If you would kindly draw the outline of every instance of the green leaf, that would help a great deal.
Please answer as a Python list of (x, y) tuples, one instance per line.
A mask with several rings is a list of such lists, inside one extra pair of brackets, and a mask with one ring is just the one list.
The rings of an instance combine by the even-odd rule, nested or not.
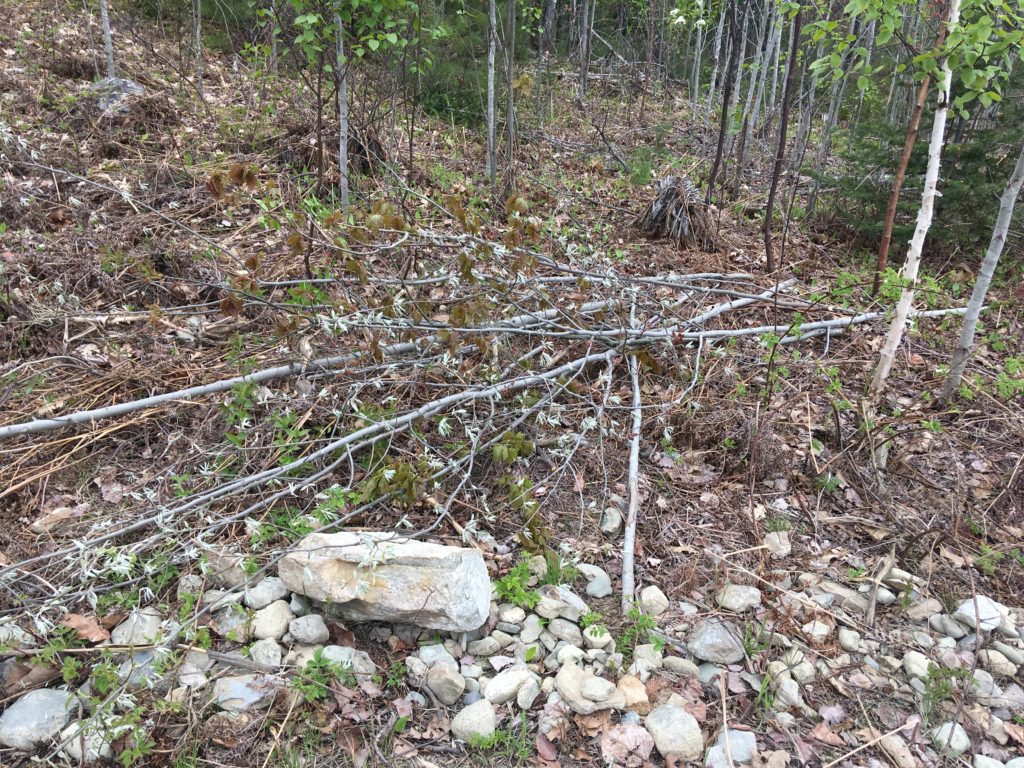
[(374, 38), (370, 38), (367, 42), (367, 45), (371, 51), (377, 51), (380, 46), (380, 41)]

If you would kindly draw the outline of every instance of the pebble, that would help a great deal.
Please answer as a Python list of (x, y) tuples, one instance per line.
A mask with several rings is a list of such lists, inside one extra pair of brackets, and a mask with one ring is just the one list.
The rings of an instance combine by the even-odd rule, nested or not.
[(257, 610), (265, 607), (276, 601), (281, 600), (289, 596), (289, 591), (280, 578), (272, 575), (264, 578), (252, 587), (245, 590), (244, 595), (244, 603), (250, 608)]
[(602, 649), (612, 641), (612, 637), (605, 627), (598, 625), (592, 625), (583, 631), (582, 636), (584, 642), (587, 648), (592, 649)]
[(1005, 617), (1009, 617), (1009, 608), (983, 595), (979, 595), (975, 598), (963, 601), (953, 615), (957, 621), (972, 629), (976, 628), (986, 632), (992, 631), (999, 627)]
[(750, 763), (757, 748), (756, 737), (753, 732), (731, 729), (720, 732), (714, 746), (709, 749), (705, 759), (705, 768), (731, 768), (729, 758), (735, 763)]
[(919, 622), (928, 620), (932, 616), (942, 612), (942, 606), (941, 602), (933, 598), (929, 598), (912, 604), (907, 610), (906, 614), (911, 620)]
[(583, 636), (578, 626), (572, 622), (562, 618), (555, 618), (550, 621), (548, 625), (548, 631), (557, 638), (577, 647), (583, 646)]
[(310, 613), (312, 609), (309, 599), (304, 596), (297, 593), (292, 593), (289, 606), (293, 613), (297, 617), (301, 617)]
[(213, 703), (222, 709), (235, 712), (242, 712), (252, 709), (269, 705), (274, 693), (273, 677), (265, 675), (250, 674), (246, 675), (222, 677), (215, 681), (213, 691)]
[(326, 643), (330, 638), (330, 633), (323, 618), (318, 614), (308, 614), (293, 619), (289, 622), (288, 631), (294, 641), (301, 644), (312, 645)]
[(758, 588), (745, 585), (727, 584), (717, 593), (716, 600), (723, 609), (738, 613), (744, 612), (760, 605), (762, 601), (762, 594)]
[(500, 650), (503, 650), (516, 641), (514, 637), (500, 630), (496, 630), (491, 634), (491, 638), (497, 642)]
[(654, 740), (656, 748), (662, 756), (675, 755), (678, 761), (685, 762), (699, 760), (704, 750), (704, 739), (697, 721), (683, 707), (672, 704), (664, 704), (650, 711), (644, 721), (644, 725)]
[(251, 619), (247, 611), (241, 605), (233, 604), (212, 613), (210, 628), (216, 635), (236, 643), (243, 643), (248, 642), (252, 635), (252, 626)]
[(764, 538), (764, 543), (773, 558), (780, 558), (788, 556), (791, 552), (792, 548), (789, 531), (774, 531), (768, 533)]
[(580, 563), (576, 567), (588, 582), (585, 591), (588, 596), (596, 598), (603, 598), (611, 595), (613, 591), (610, 577), (605, 570), (595, 565)]
[(970, 748), (971, 741), (964, 728), (957, 723), (948, 722), (941, 725), (932, 731), (931, 738), (933, 746), (941, 752), (955, 756), (962, 754)]
[(523, 710), (528, 710), (534, 703), (541, 692), (541, 687), (536, 676), (532, 676), (520, 688), (516, 696), (517, 706)]
[(616, 691), (616, 685), (607, 679), (591, 675), (581, 684), (580, 689), (581, 694), (585, 699), (595, 702), (603, 702), (610, 698)]
[(417, 655), (428, 667), (440, 662), (446, 662), (454, 665), (457, 661), (454, 657), (443, 645), (437, 644), (421, 646)]
[(915, 651), (907, 651), (903, 656), (901, 664), (903, 669), (908, 676), (924, 679), (929, 678), (929, 671), (932, 665), (929, 659), (922, 653)]
[(1012, 662), (1002, 653), (994, 649), (985, 649), (978, 652), (978, 661), (981, 666), (986, 669), (994, 675), (1006, 677), (1012, 677), (1016, 675), (1017, 671), (1017, 665)]
[(497, 653), (501, 650), (501, 646), (497, 640), (489, 636), (468, 643), (467, 649), (468, 653), (474, 656), (491, 656)]
[(531, 670), (524, 666), (513, 666), (503, 670), (488, 681), (483, 691), (484, 696), (492, 703), (498, 705), (504, 704), (516, 697), (519, 691), (527, 681), (537, 677)]
[(1001, 641), (996, 640), (991, 643), (992, 649), (997, 651), (1007, 658), (1010, 662), (1019, 666), (1024, 664), (1024, 652)]
[(521, 607), (509, 604), (503, 604), (499, 609), (499, 620), (510, 624), (521, 625), (526, 618), (526, 611)]
[(816, 620), (814, 620), (802, 626), (801, 630), (813, 644), (821, 644), (825, 642), (831, 634), (832, 628), (829, 624)]
[(616, 686), (623, 696), (625, 708), (641, 715), (647, 715), (650, 710), (650, 703), (645, 684), (638, 678), (631, 675), (625, 675), (618, 682)]
[(278, 669), (281, 665), (282, 659), (282, 649), (275, 639), (269, 638), (259, 640), (252, 645), (249, 650), (249, 658), (254, 662), (264, 667), (274, 670)]
[(732, 664), (740, 662), (744, 657), (745, 653), (736, 628), (732, 625), (717, 619), (706, 619), (695, 626), (691, 631), (687, 639), (687, 647), (691, 654), (701, 660), (721, 664)]
[(524, 619), (519, 638), (522, 642), (528, 644), (538, 640), (544, 629), (544, 623), (538, 615), (534, 614), (530, 614)]
[(860, 633), (850, 629), (843, 627), (838, 630), (839, 642), (842, 649), (851, 653), (858, 651), (862, 637)]
[(936, 632), (952, 638), (958, 640), (966, 636), (967, 632), (953, 617), (947, 614), (935, 614), (928, 618), (928, 624), (931, 629)]
[(149, 607), (133, 611), (127, 619), (112, 630), (110, 637), (111, 643), (115, 645), (142, 645), (150, 643), (158, 638), (163, 619), (160, 613), (154, 608)]
[(609, 506), (604, 509), (601, 520), (600, 527), (602, 533), (609, 537), (614, 537), (618, 535), (622, 528), (623, 524), (623, 517), (621, 511), (615, 506)]
[(662, 651), (652, 644), (641, 644), (634, 647), (633, 658), (629, 668), (629, 673), (636, 676), (642, 681), (648, 680), (652, 673), (663, 667), (663, 660)]
[(975, 754), (972, 762), (973, 768), (1005, 768), (1004, 763), (996, 759), (979, 754)]
[(700, 674), (699, 667), (688, 659), (670, 656), (663, 659), (663, 667), (670, 672), (694, 678), (698, 678)]
[(466, 688), (466, 680), (459, 674), (457, 665), (446, 663), (438, 663), (431, 667), (427, 673), (425, 680), (426, 686), (437, 698), (440, 702), (446, 705), (452, 705), (461, 697)]
[[(327, 645), (322, 650), (322, 656), (328, 661), (340, 664), (350, 669), (353, 674), (361, 681), (368, 680), (378, 672), (377, 667), (367, 653), (347, 646)], [(453, 667), (458, 668), (453, 659), (451, 663)]]
[(290, 622), (295, 618), (289, 607), (289, 603), (283, 600), (278, 600), (255, 612), (252, 624), (253, 635), (258, 639), (268, 639), (280, 640), (289, 630)]
[(13, 748), (27, 751), (48, 743), (56, 736), (67, 723), (74, 705), (74, 697), (69, 691), (43, 688), (25, 693), (6, 709), (0, 718), (0, 744)]
[(649, 585), (640, 591), (640, 597), (639, 601), (641, 610), (647, 615), (654, 617), (659, 616), (669, 608), (670, 602), (660, 588), (655, 585)]
[(60, 733), (59, 741), (64, 743), (63, 753), (77, 765), (86, 765), (113, 758), (113, 752), (110, 740), (129, 728), (127, 725), (115, 726), (111, 722), (114, 718), (109, 718), (100, 723), (88, 722), (73, 722)]
[(485, 738), (494, 734), (497, 724), (496, 714), (491, 703), (485, 699), (480, 699), (461, 710), (453, 719), (451, 723), (451, 729), (455, 738), (467, 742), (474, 738)]

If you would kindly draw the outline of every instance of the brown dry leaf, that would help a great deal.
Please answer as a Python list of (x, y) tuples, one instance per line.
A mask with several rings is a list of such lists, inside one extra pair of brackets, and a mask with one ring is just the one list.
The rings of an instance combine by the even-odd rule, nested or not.
[(86, 501), (73, 507), (58, 507), (40, 517), (30, 525), (30, 529), (33, 533), (40, 534), (54, 533), (69, 526), (73, 522), (85, 514), (90, 510), (90, 506)]
[(837, 734), (823, 721), (815, 726), (810, 733), (811, 737), (825, 744), (837, 747), (842, 747), (846, 746), (845, 741)]
[(1007, 735), (1013, 740), (1024, 746), (1024, 726), (1020, 726), (1010, 722), (1006, 722), (1004, 725), (1004, 729)]
[(117, 504), (123, 500), (124, 494), (124, 488), (115, 478), (116, 470), (112, 467), (106, 467), (93, 482), (98, 486), (102, 499), (108, 503)]
[(558, 750), (550, 739), (544, 733), (538, 733), (536, 739), (535, 743), (538, 755), (544, 760), (550, 762), (557, 761), (558, 755)]
[(110, 633), (100, 625), (95, 617), (89, 617), (79, 614), (68, 614), (62, 622), (63, 626), (73, 629), (79, 639), (91, 642), (101, 642), (110, 639)]
[(369, 750), (364, 741), (362, 733), (357, 727), (343, 725), (335, 730), (335, 735), (338, 746), (348, 752), (356, 768), (363, 768), (369, 756)]
[(785, 750), (775, 750), (768, 752), (755, 752), (752, 758), (751, 768), (784, 768), (789, 764), (791, 757)]
[(890, 733), (883, 736), (878, 742), (881, 751), (886, 758), (890, 762), (897, 768), (917, 768), (918, 764), (910, 750), (901, 736), (895, 733)]
[(346, 647), (355, 647), (355, 634), (344, 625), (339, 623), (330, 623), (328, 626), (331, 639), (334, 644)]
[(939, 551), (940, 555), (949, 561), (950, 563), (959, 568), (965, 568), (970, 564), (970, 560), (955, 553), (944, 545), (940, 545)]
[(607, 765), (615, 765), (638, 766), (643, 764), (649, 757), (654, 747), (654, 742), (652, 737), (644, 727), (632, 724), (617, 724), (602, 735), (600, 742), (601, 754)]
[(591, 737), (596, 736), (605, 731), (611, 726), (611, 710), (601, 710), (588, 715), (576, 715), (574, 719), (585, 735)]

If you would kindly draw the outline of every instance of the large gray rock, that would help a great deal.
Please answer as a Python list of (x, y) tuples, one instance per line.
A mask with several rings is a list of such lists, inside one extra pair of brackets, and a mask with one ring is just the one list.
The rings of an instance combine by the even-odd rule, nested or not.
[(580, 563), (576, 567), (588, 582), (585, 592), (589, 597), (600, 598), (606, 597), (612, 594), (612, 585), (610, 577), (605, 570), (595, 565)]
[(744, 651), (738, 630), (734, 625), (715, 619), (707, 619), (694, 627), (687, 639), (687, 648), (698, 659), (719, 664), (732, 664), (740, 662), (744, 657)]
[(652, 710), (644, 721), (644, 725), (653, 738), (657, 749), (664, 757), (674, 753), (679, 761), (686, 762), (699, 760), (704, 750), (704, 739), (699, 726), (694, 717), (681, 707), (673, 704), (664, 704)]
[(1009, 608), (983, 595), (979, 595), (975, 598), (963, 601), (958, 607), (954, 614), (954, 618), (971, 629), (977, 628), (983, 631), (991, 631), (997, 628), (1009, 615)]
[(214, 683), (213, 694), (213, 703), (222, 709), (230, 711), (240, 712), (269, 705), (274, 693), (274, 680), (270, 675), (251, 675), (232, 676), (220, 678)]
[(74, 705), (73, 695), (66, 691), (51, 689), (39, 689), (26, 693), (6, 709), (0, 719), (0, 745), (22, 750), (33, 750), (40, 745), (47, 744), (58, 734), (68, 721)]
[(409, 623), (424, 627), (452, 631), (471, 631), (479, 628), (489, 617), (491, 584), (482, 555), (478, 550), (443, 546), (409, 539), (390, 533), (365, 533), (344, 532), (333, 534), (310, 534), (279, 562), (279, 575), (290, 590), (330, 605), (346, 618)]
[(132, 612), (128, 618), (111, 631), (111, 643), (115, 645), (142, 645), (150, 643), (158, 638), (163, 620), (161, 614), (155, 608), (147, 607)]
[(484, 738), (491, 736), (495, 732), (497, 721), (495, 710), (491, 703), (485, 699), (481, 699), (461, 710), (453, 719), (451, 723), (451, 730), (456, 739), (468, 742), (475, 737)]

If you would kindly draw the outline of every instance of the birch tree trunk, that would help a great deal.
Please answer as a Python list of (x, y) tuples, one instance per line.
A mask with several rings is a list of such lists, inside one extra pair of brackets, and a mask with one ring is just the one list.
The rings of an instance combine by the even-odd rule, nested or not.
[(203, 78), (203, 57), (201, 31), (201, 0), (194, 0), (193, 5), (194, 19), (193, 38), (195, 61), (195, 72), (196, 86), (201, 99), (205, 100), (205, 96)]
[(691, 113), (693, 117), (697, 116), (700, 79), (700, 75), (702, 55), (704, 44), (704, 29), (703, 8), (701, 4), (698, 8), (698, 14), (696, 22), (697, 26), (697, 40), (691, 77), (690, 79), (691, 99)]
[[(938, 182), (944, 136), (951, 91), (951, 67), (947, 56), (943, 61), (938, 81), (938, 98), (930, 140), (928, 160), (921, 205), (914, 234), (910, 242), (906, 260), (901, 273), (905, 285), (903, 289), (881, 351), (879, 361), (868, 392), (869, 399), (873, 404), (878, 401), (884, 389), (905, 330), (914, 297), (924, 242), (932, 221)], [(950, 0), (947, 24), (950, 29), (958, 23), (960, 12), (960, 0)]]
[(111, 30), (109, 16), (109, 9), (108, 0), (100, 0), (100, 13), (106, 64), (106, 77), (111, 78), (115, 78), (115, 69)]
[(704, 124), (710, 123), (712, 108), (718, 80), (720, 60), (722, 36), (723, 29), (727, 13), (725, 3), (723, 3), (716, 30), (713, 52), (713, 60), (711, 77), (705, 107), (705, 115)]
[(706, 205), (711, 203), (720, 165), (722, 160), (729, 116), (729, 105), (735, 71), (741, 48), (741, 43), (737, 36), (737, 26), (735, 18), (735, 0), (725, 0), (728, 4), (728, 13), (730, 54), (726, 68), (723, 90), (723, 99), (716, 152), (712, 167), (708, 178), (705, 199)]
[(582, 102), (585, 98), (591, 51), (591, 34), (592, 24), (590, 20), (595, 8), (596, 0), (582, 0), (582, 22), (580, 46), (581, 59), (580, 76), (578, 88), (578, 97)]
[(506, 113), (506, 130), (508, 149), (508, 164), (506, 171), (512, 168), (515, 156), (516, 138), (515, 92), (514, 81), (516, 22), (516, 0), (508, 0), (507, 9), (506, 58), (506, 88), (507, 92)]
[(753, 118), (752, 112), (755, 101), (755, 94), (763, 74), (763, 63), (767, 53), (764, 49), (767, 44), (766, 37), (769, 24), (769, 18), (772, 14), (770, 5), (767, 1), (758, 26), (757, 38), (744, 107), (741, 117), (741, 129), (733, 191), (734, 197), (738, 197), (741, 176), (749, 153), (749, 140), (751, 139)]
[(487, 129), (486, 174), (493, 193), (496, 181), (496, 120), (495, 97), (495, 71), (497, 24), (496, 0), (488, 0), (488, 44), (487, 67)]
[(345, 28), (340, 15), (336, 14), (335, 21), (337, 38), (336, 51), (336, 62), (338, 77), (339, 146), (339, 188), (342, 214), (347, 214), (349, 209), (348, 145), (349, 141), (349, 109), (347, 101), (347, 65), (344, 49), (344, 38)]
[(990, 243), (982, 264), (965, 313), (961, 335), (951, 363), (950, 370), (940, 396), (941, 403), (947, 401), (959, 387), (970, 355), (980, 313), (989, 287), (1006, 241), (1017, 198), (1024, 182), (1024, 147), (1023, 145), (1008, 183), (1000, 199), (1000, 207)]
[[(810, 84), (807, 93), (802, 99), (797, 133), (789, 167), (790, 171), (798, 171), (802, 165), (807, 143), (812, 125), (815, 104), (818, 79), (817, 70), (811, 72)], [(814, 60), (822, 59), (823, 51), (823, 45), (819, 43)], [(809, 69), (805, 60), (804, 73)]]
[(647, 94), (650, 80), (653, 55), (656, 6), (656, 0), (650, 0), (649, 5), (649, 16), (647, 28), (643, 87), (639, 113), (639, 123), (643, 122)]

